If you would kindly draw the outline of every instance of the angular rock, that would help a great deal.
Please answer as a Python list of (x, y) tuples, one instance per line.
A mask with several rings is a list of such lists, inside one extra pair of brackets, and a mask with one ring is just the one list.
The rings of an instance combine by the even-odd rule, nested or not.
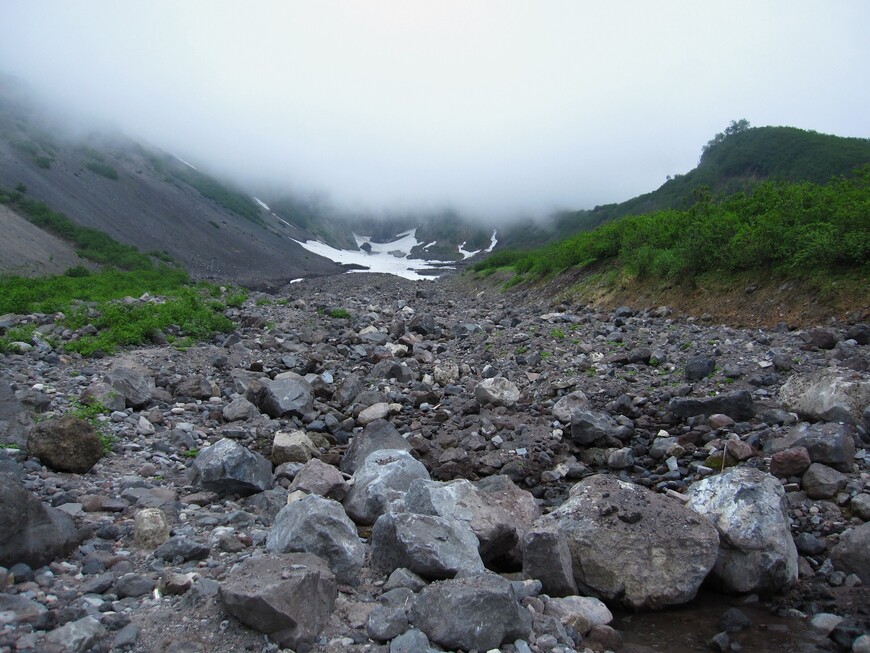
[(279, 418), (293, 416), (301, 416), (311, 411), (313, 407), (314, 392), (312, 386), (301, 376), (292, 372), (285, 372), (277, 376), (272, 380), (265, 383), (252, 382), (246, 392), (246, 397), (262, 412), (273, 418)]
[(831, 559), (836, 569), (843, 571), (848, 574), (854, 573), (859, 576), (864, 584), (870, 583), (870, 522), (869, 522), (843, 532), (838, 543), (831, 551)]
[(302, 499), (286, 505), (277, 515), (266, 541), (266, 551), (276, 553), (303, 552), (319, 556), (324, 560), (341, 583), (356, 584), (357, 573), (365, 560), (365, 548), (359, 539), (355, 525), (348, 517), (340, 503), (315, 495), (308, 495)]
[(295, 476), (289, 487), (290, 492), (300, 490), (309, 494), (314, 494), (338, 501), (342, 501), (346, 495), (349, 488), (347, 483), (341, 473), (337, 468), (315, 458), (307, 462)]
[(357, 396), (363, 391), (363, 387), (358, 377), (354, 374), (350, 374), (339, 383), (333, 393), (332, 398), (342, 408), (350, 405)]
[(575, 581), (580, 592), (605, 600), (617, 602), (633, 609), (655, 609), (687, 602), (695, 596), (702, 582), (716, 561), (719, 541), (715, 528), (704, 518), (683, 506), (680, 502), (608, 476), (597, 475), (583, 480), (571, 489), (570, 498), (550, 515), (565, 535), (572, 558)]
[(798, 554), (790, 532), (787, 501), (781, 485), (775, 478), (759, 470), (748, 467), (739, 467), (694, 483), (689, 490), (687, 507), (706, 517), (716, 528), (720, 536), (719, 553), (710, 578), (726, 592), (746, 593), (753, 592), (769, 594), (786, 590), (798, 580)]
[(715, 366), (715, 359), (711, 357), (702, 355), (688, 357), (685, 369), (685, 378), (690, 381), (703, 379), (713, 373)]
[(83, 403), (87, 405), (95, 403), (100, 403), (108, 409), (114, 411), (122, 411), (126, 406), (126, 400), (124, 396), (112, 387), (112, 385), (104, 381), (96, 381), (83, 390), (79, 396), (79, 400)]
[(745, 390), (741, 390), (717, 396), (699, 399), (686, 397), (675, 397), (670, 400), (668, 410), (678, 417), (686, 418), (698, 415), (708, 416), (719, 413), (727, 415), (737, 421), (743, 421), (751, 419), (756, 413), (756, 408), (750, 392)]
[(544, 614), (558, 618), (563, 625), (573, 627), (575, 631), (584, 636), (595, 626), (610, 624), (613, 619), (613, 615), (604, 603), (598, 599), (592, 597), (574, 596), (569, 596), (562, 598), (552, 598), (546, 604)]
[(428, 636), (431, 641), (448, 650), (471, 650), (486, 651), (520, 639), (525, 640), (530, 636), (532, 624), (530, 613), (519, 605), (510, 582), (498, 576), (488, 575), (441, 581), (430, 585), (421, 591), (410, 612), (410, 621)]
[(587, 395), (581, 391), (575, 391), (557, 400), (552, 409), (552, 414), (558, 421), (564, 425), (570, 424), (573, 412), (577, 410), (587, 410), (591, 407)]
[(519, 400), (520, 396), (520, 392), (517, 386), (506, 378), (499, 376), (487, 379), (477, 385), (474, 390), (474, 394), (477, 401), (482, 405), (491, 404), (497, 406), (513, 407)]
[(406, 568), (426, 579), (442, 579), (454, 577), (457, 573), (474, 574), (484, 573), (484, 566), (478, 551), (478, 539), (471, 530), (456, 520), (427, 515), (408, 513), (385, 513), (376, 521), (372, 531), (371, 556), (372, 565), (385, 573), (389, 573), (399, 568)]
[(122, 359), (114, 363), (106, 375), (106, 381), (124, 398), (126, 406), (139, 409), (151, 402), (155, 388), (153, 375), (146, 368), (134, 361)]
[(543, 518), (532, 525), (523, 538), (523, 572), (525, 576), (539, 580), (545, 593), (552, 597), (561, 597), (577, 594), (577, 587), (574, 579), (571, 555), (566, 538), (553, 520), (548, 518)]
[(771, 450), (775, 452), (794, 447), (805, 447), (812, 462), (825, 464), (839, 471), (848, 473), (853, 470), (855, 452), (854, 427), (845, 424), (825, 423), (810, 424), (800, 423), (793, 427), (785, 438), (775, 439), (771, 444)]
[(17, 398), (12, 386), (6, 379), (0, 379), (0, 433), (2, 433), (3, 443), (24, 446), (27, 440), (27, 436), (33, 425), (33, 421), (25, 405)]
[(270, 462), (259, 454), (250, 451), (236, 442), (224, 437), (216, 443), (202, 450), (192, 464), (188, 473), (191, 484), (202, 489), (215, 492), (221, 496), (232, 494), (246, 496), (269, 489), (272, 483), (272, 468)]
[(813, 421), (847, 421), (853, 424), (860, 424), (862, 411), (870, 404), (870, 381), (855, 372), (848, 372), (840, 368), (827, 368), (811, 374), (795, 374), (789, 377), (779, 392), (780, 400), (787, 409), (796, 412), (803, 418)]
[(246, 559), (231, 570), (226, 579), (220, 586), (219, 597), (226, 611), (255, 630), (268, 634), (282, 648), (298, 649), (301, 645), (314, 643), (331, 615), (337, 596), (336, 579), (322, 559), (310, 554), (297, 553), (284, 555), (270, 555)]
[(353, 474), (371, 453), (385, 449), (400, 449), (410, 452), (413, 448), (391, 423), (385, 420), (376, 420), (365, 427), (362, 432), (354, 436), (339, 465), (340, 470), (348, 474)]
[(491, 476), (475, 485), (463, 478), (444, 483), (433, 481), (413, 481), (405, 500), (405, 507), (408, 512), (432, 515), (458, 520), (473, 531), (478, 538), (481, 558), (486, 562), (492, 562), (501, 558), (512, 558), (514, 563), (522, 560), (519, 545), (525, 532), (540, 515), (540, 510), (531, 494), (515, 485), (507, 476)]
[(812, 499), (831, 499), (841, 490), (846, 486), (848, 480), (846, 476), (840, 472), (830, 467), (817, 463), (812, 463), (804, 474), (801, 480), (802, 488), (808, 497)]
[(239, 421), (256, 418), (260, 416), (260, 412), (255, 405), (242, 395), (234, 399), (226, 406), (222, 410), (222, 415), (225, 421), (230, 422)]
[(87, 616), (81, 619), (69, 622), (49, 633), (44, 640), (44, 653), (83, 653), (91, 649), (107, 631), (97, 618)]
[(171, 530), (168, 520), (164, 512), (158, 508), (146, 508), (137, 512), (134, 517), (134, 540), (139, 547), (151, 550), (159, 546), (169, 539)]
[(93, 426), (87, 421), (71, 415), (66, 415), (58, 419), (52, 419), (41, 422), (34, 427), (27, 440), (27, 447), (30, 454), (39, 458), (48, 467), (54, 470), (82, 474), (90, 470), (104, 454), (102, 444)]
[(377, 420), (382, 420), (388, 417), (389, 413), (389, 404), (385, 402), (379, 402), (367, 407), (360, 412), (357, 418), (357, 421), (360, 425), (365, 426)]
[(571, 440), (577, 445), (589, 445), (597, 440), (611, 435), (617, 426), (616, 421), (607, 413), (599, 411), (585, 410), (575, 410), (571, 416)]
[(213, 396), (212, 385), (205, 376), (197, 374), (183, 378), (175, 387), (174, 391), (176, 398), (180, 396), (203, 400), (207, 400)]
[(154, 550), (154, 557), (173, 562), (179, 559), (183, 562), (191, 560), (205, 560), (209, 555), (211, 550), (209, 546), (195, 541), (189, 538), (182, 536), (173, 536)]
[(57, 558), (67, 554), (80, 544), (84, 534), (78, 531), (71, 517), (63, 512), (42, 502), (32, 493), (24, 488), (13, 475), (0, 473), (0, 565), (9, 567), (17, 563), (24, 563), (35, 569), (45, 565)]
[(354, 474), (352, 483), (343, 503), (348, 515), (357, 523), (367, 525), (373, 524), (387, 509), (391, 501), (402, 499), (415, 479), (430, 479), (429, 474), (424, 465), (410, 455), (407, 451), (400, 449), (387, 449), (372, 452)]
[(284, 432), (280, 431), (274, 434), (270, 459), (273, 465), (277, 466), (289, 462), (306, 463), (319, 454), (318, 448), (307, 434), (301, 431)]

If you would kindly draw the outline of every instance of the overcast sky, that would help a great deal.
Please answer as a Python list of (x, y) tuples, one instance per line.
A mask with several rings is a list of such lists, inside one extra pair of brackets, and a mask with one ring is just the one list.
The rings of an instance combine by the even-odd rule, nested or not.
[(865, 0), (806, 1), (721, 1), (449, 0), (317, 1), (120, 0), (94, 1), (2, 0), (0, 19), (0, 70), (19, 76), (63, 106), (100, 117), (177, 155), (248, 182), (267, 182), (294, 192), (320, 192), (339, 205), (380, 210), (450, 207), (495, 218), (620, 201), (659, 187), (669, 174), (688, 172), (696, 164), (703, 144), (735, 119), (746, 118), (753, 125), (789, 125), (838, 135), (870, 137), (870, 3)]

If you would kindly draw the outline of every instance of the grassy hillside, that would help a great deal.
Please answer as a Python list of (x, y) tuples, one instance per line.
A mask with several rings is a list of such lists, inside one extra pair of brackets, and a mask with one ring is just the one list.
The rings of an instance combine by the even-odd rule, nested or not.
[(822, 184), (812, 182), (768, 181), (755, 185), (751, 193), (741, 192), (716, 200), (709, 191), (696, 191), (692, 207), (682, 209), (664, 209), (643, 215), (627, 216), (540, 248), (528, 251), (510, 250), (499, 252), (474, 266), (478, 273), (490, 273), (499, 268), (507, 268), (516, 273), (510, 283), (544, 278), (571, 268), (586, 268), (602, 262), (616, 262), (626, 275), (641, 279), (651, 277), (688, 282), (700, 275), (712, 272), (731, 274), (744, 271), (775, 272), (796, 276), (815, 270), (834, 275), (853, 270), (866, 269), (870, 260), (870, 165), (864, 165), (851, 175)]
[(501, 241), (505, 247), (537, 247), (585, 229), (589, 229), (626, 215), (638, 215), (664, 209), (688, 209), (695, 201), (695, 190), (703, 186), (715, 195), (726, 195), (750, 190), (758, 183), (765, 180), (798, 182), (803, 181), (824, 184), (836, 176), (846, 175), (859, 166), (870, 163), (870, 139), (847, 138), (789, 127), (749, 127), (745, 121), (738, 121), (709, 141), (703, 149), (698, 166), (684, 175), (676, 175), (656, 190), (620, 203), (598, 206), (593, 209), (556, 214), (548, 224), (525, 223), (503, 231)]

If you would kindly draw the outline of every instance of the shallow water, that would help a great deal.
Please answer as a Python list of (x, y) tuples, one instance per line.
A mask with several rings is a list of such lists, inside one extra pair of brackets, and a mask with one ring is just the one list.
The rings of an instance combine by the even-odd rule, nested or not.
[(739, 599), (709, 592), (703, 592), (691, 603), (683, 607), (660, 612), (642, 613), (615, 613), (614, 623), (610, 624), (621, 632), (626, 643), (645, 646), (650, 650), (665, 653), (683, 653), (710, 652), (707, 641), (722, 630), (718, 623), (721, 616), (731, 607), (738, 607), (753, 623), (748, 630), (729, 634), (731, 641), (739, 643), (745, 653), (819, 653), (823, 638), (809, 630), (802, 619), (778, 617), (772, 614), (761, 604), (741, 604)]

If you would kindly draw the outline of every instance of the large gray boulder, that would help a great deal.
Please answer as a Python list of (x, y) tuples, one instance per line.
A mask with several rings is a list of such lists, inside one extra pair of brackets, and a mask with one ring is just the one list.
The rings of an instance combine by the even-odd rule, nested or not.
[(863, 410), (870, 404), (870, 380), (854, 371), (837, 368), (828, 368), (809, 374), (794, 374), (784, 383), (779, 392), (780, 401), (787, 409), (795, 412), (803, 418), (813, 421), (846, 421), (853, 424), (860, 424)]
[(340, 503), (317, 495), (308, 495), (301, 500), (288, 504), (278, 512), (266, 541), (266, 551), (277, 553), (302, 552), (318, 555), (325, 560), (340, 582), (347, 584), (354, 584), (365, 557), (365, 547), (360, 541), (355, 525), (348, 517)]
[(246, 397), (262, 412), (275, 419), (292, 416), (301, 416), (312, 411), (313, 407), (314, 394), (312, 386), (301, 376), (292, 372), (286, 372), (276, 376), (273, 380), (264, 383), (252, 382), (246, 390)]
[(373, 524), (387, 509), (391, 501), (403, 499), (413, 481), (420, 479), (428, 480), (430, 476), (424, 465), (403, 449), (386, 449), (371, 453), (353, 475), (352, 483), (343, 503), (348, 514), (355, 522), (365, 525)]
[(510, 558), (514, 563), (522, 560), (519, 545), (525, 532), (540, 515), (540, 510), (531, 494), (519, 488), (507, 476), (493, 476), (475, 484), (463, 479), (444, 482), (418, 480), (413, 482), (405, 498), (405, 507), (408, 512), (432, 515), (458, 520), (473, 531), (480, 543), (479, 548), (481, 557), (486, 563), (502, 558)]
[(796, 582), (798, 574), (798, 555), (789, 527), (787, 499), (780, 483), (772, 476), (759, 470), (747, 467), (739, 467), (694, 483), (689, 490), (687, 507), (706, 517), (718, 530), (720, 543), (718, 556), (710, 578), (725, 591), (741, 593), (754, 592), (769, 594), (785, 590)]
[(339, 465), (341, 471), (348, 474), (353, 474), (363, 463), (370, 454), (376, 451), (387, 449), (400, 449), (410, 452), (412, 447), (391, 423), (383, 419), (379, 419), (368, 424), (361, 433), (355, 435), (352, 440)]
[(253, 629), (268, 634), (280, 647), (296, 649), (301, 645), (314, 643), (331, 615), (337, 595), (336, 580), (323, 560), (312, 554), (298, 553), (283, 555), (270, 555), (248, 558), (232, 569), (219, 589), (219, 597), (226, 611)]
[(725, 414), (737, 421), (750, 420), (756, 413), (756, 408), (750, 392), (745, 390), (741, 390), (712, 397), (706, 397), (701, 399), (686, 397), (675, 397), (670, 400), (668, 408), (676, 417), (686, 418), (698, 415), (709, 416), (715, 414)]
[(477, 385), (474, 390), (474, 394), (477, 401), (482, 405), (491, 404), (497, 406), (501, 406), (510, 407), (516, 405), (520, 397), (520, 392), (517, 386), (512, 382), (502, 376), (497, 376), (489, 379), (486, 379)]
[(90, 422), (71, 415), (66, 415), (60, 418), (45, 420), (35, 426), (28, 437), (27, 444), (28, 453), (40, 459), (51, 470), (82, 474), (86, 473), (99, 461), (103, 454), (103, 447), (95, 429)]
[(124, 399), (126, 406), (139, 409), (147, 405), (152, 399), (155, 388), (153, 374), (146, 368), (133, 360), (121, 359), (112, 365), (106, 376), (106, 380)]
[(865, 584), (870, 583), (870, 521), (859, 526), (843, 532), (838, 543), (831, 551), (831, 560), (836, 568), (845, 572), (857, 574)]
[(425, 633), (431, 641), (448, 650), (473, 650), (484, 651), (494, 649), (518, 639), (527, 640), (531, 634), (532, 622), (530, 613), (518, 603), (510, 582), (497, 575), (485, 575), (447, 580), (429, 585), (420, 592), (409, 614), (411, 623)]
[(824, 423), (810, 424), (803, 422), (791, 428), (786, 437), (772, 440), (766, 450), (770, 453), (777, 453), (791, 448), (802, 447), (806, 449), (811, 462), (823, 464), (842, 472), (852, 472), (856, 448), (853, 434), (855, 430), (852, 425), (833, 423)]
[(252, 452), (234, 441), (224, 437), (216, 443), (202, 450), (194, 460), (188, 473), (191, 484), (202, 489), (212, 491), (222, 496), (232, 494), (246, 496), (272, 488), (272, 470), (271, 463), (258, 453)]
[(371, 564), (386, 574), (403, 567), (429, 580), (452, 578), (458, 573), (469, 574), (479, 574), (484, 572), (484, 566), (478, 551), (478, 539), (470, 529), (457, 520), (410, 513), (387, 513), (378, 518), (372, 530), (371, 553)]
[(83, 533), (79, 532), (69, 515), (40, 501), (34, 494), (27, 490), (10, 474), (0, 474), (0, 566), (9, 567), (20, 562), (35, 568), (43, 566), (73, 550), (83, 540)]
[(575, 580), (581, 593), (621, 604), (632, 609), (657, 609), (691, 601), (717, 559), (719, 539), (715, 528), (703, 517), (685, 507), (678, 501), (609, 476), (597, 475), (583, 480), (571, 489), (569, 499), (550, 515), (565, 535), (571, 555)]

